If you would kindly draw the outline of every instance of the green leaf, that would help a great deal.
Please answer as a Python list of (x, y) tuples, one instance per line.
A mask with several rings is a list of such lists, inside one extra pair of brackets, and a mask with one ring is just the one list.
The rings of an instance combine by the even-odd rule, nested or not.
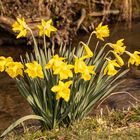
[(4, 136), (11, 131), (17, 126), (23, 122), (30, 119), (34, 119), (44, 121), (43, 117), (36, 115), (30, 115), (23, 117), (18, 120), (11, 125), (4, 131), (0, 137), (3, 137)]

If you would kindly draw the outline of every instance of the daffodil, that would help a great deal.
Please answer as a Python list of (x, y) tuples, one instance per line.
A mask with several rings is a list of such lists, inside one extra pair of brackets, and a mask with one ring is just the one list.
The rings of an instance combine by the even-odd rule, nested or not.
[(82, 57), (80, 58), (76, 58), (75, 60), (74, 69), (75, 73), (82, 73), (86, 68), (87, 67), (85, 62), (83, 61)]
[(111, 44), (112, 49), (113, 48), (115, 52), (121, 55), (125, 52), (126, 46), (125, 47), (123, 42), (124, 40), (125, 39), (121, 39), (117, 41), (116, 44)]
[(47, 22), (43, 20), (42, 19), (42, 24), (40, 25), (38, 25), (39, 31), (39, 36), (43, 36), (44, 34), (49, 37), (50, 37), (50, 33), (58, 30), (53, 26), (51, 25), (52, 23), (52, 19), (48, 20)]
[(61, 57), (60, 58), (57, 54), (53, 56), (52, 59), (50, 59), (48, 63), (47, 63), (45, 68), (48, 69), (52, 68), (54, 70), (62, 64), (64, 59), (66, 58)]
[(85, 62), (84, 62), (82, 57), (80, 58), (76, 58), (75, 60), (74, 69), (75, 73), (79, 73), (83, 75), (80, 77), (86, 81), (91, 79), (91, 75), (89, 74), (95, 74), (93, 75), (97, 74), (93, 71), (94, 67), (95, 66), (87, 66)]
[(124, 64), (124, 62), (122, 58), (115, 52), (112, 53), (115, 55), (117, 63), (121, 66), (125, 65)]
[(117, 61), (115, 60), (106, 59), (108, 60), (108, 63), (105, 69), (104, 70), (104, 75), (108, 74), (110, 76), (115, 76), (113, 75), (117, 74), (118, 71), (114, 68), (116, 67), (120, 68), (119, 64), (115, 62)]
[(19, 32), (19, 35), (18, 33), (17, 38), (24, 37), (26, 36), (27, 32), (28, 25), (26, 23), (24, 18), (21, 19), (17, 18), (17, 20), (12, 26), (12, 30), (15, 32)]
[(104, 41), (105, 36), (106, 37), (109, 37), (109, 32), (108, 25), (104, 25), (103, 27), (101, 22), (98, 26), (97, 28), (96, 26), (96, 30), (95, 33), (97, 38)]
[(51, 90), (51, 91), (56, 92), (56, 100), (60, 100), (58, 99), (63, 98), (67, 103), (69, 101), (70, 97), (70, 89), (69, 88), (72, 83), (72, 81), (69, 81), (65, 83), (61, 81), (59, 81), (59, 84), (52, 87)]
[(94, 74), (96, 74), (93, 69), (94, 69), (94, 66), (87, 66), (86, 68), (82, 73), (82, 74), (81, 78), (85, 80), (86, 81), (90, 80), (91, 79), (91, 75), (90, 74), (96, 75)]
[(27, 68), (25, 71), (29, 76), (30, 77), (33, 79), (37, 77), (41, 78), (45, 78), (44, 77), (41, 65), (39, 64), (35, 61), (31, 62), (33, 63), (27, 63), (25, 64)]
[(23, 69), (24, 67), (22, 63), (20, 62), (11, 62), (7, 63), (7, 66), (5, 71), (7, 72), (10, 77), (14, 78), (18, 76), (19, 75), (23, 76)]
[(82, 57), (87, 58), (89, 58), (93, 56), (93, 53), (88, 46), (88, 45), (83, 42), (81, 42), (85, 50), (85, 56)]
[(126, 52), (130, 57), (128, 61), (128, 67), (130, 67), (130, 64), (138, 66), (140, 65), (140, 52), (139, 51), (135, 51), (133, 54), (127, 51)]
[(10, 57), (6, 58), (4, 56), (0, 56), (0, 72), (3, 72), (5, 70), (6, 66), (6, 64), (13, 61), (14, 60)]
[(56, 75), (56, 74), (60, 75), (60, 80), (67, 79), (69, 78), (67, 77), (73, 77), (73, 74), (71, 69), (75, 68), (74, 67), (74, 66), (63, 62), (60, 66), (55, 69), (54, 68), (54, 73), (52, 73)]

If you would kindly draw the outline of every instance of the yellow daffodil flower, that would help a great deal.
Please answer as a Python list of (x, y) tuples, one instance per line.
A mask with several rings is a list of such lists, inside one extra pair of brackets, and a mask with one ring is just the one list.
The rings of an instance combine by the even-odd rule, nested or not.
[(140, 65), (140, 52), (139, 51), (135, 51), (133, 54), (127, 51), (125, 51), (130, 57), (128, 61), (128, 67), (130, 67), (130, 64), (138, 66)]
[(58, 99), (63, 98), (67, 103), (69, 101), (70, 97), (70, 89), (69, 88), (72, 83), (72, 81), (69, 81), (65, 83), (61, 81), (59, 81), (59, 84), (55, 86), (54, 85), (51, 89), (51, 91), (56, 92), (56, 100), (60, 100)]
[(115, 55), (117, 63), (121, 66), (125, 65), (124, 64), (124, 62), (122, 58), (115, 52), (112, 53)]
[(26, 23), (24, 18), (21, 19), (17, 18), (17, 20), (12, 26), (12, 30), (15, 32), (19, 32), (19, 35), (18, 33), (17, 38), (24, 37), (26, 36), (27, 32), (28, 25)]
[(75, 73), (80, 73), (83, 75), (80, 77), (86, 81), (91, 79), (91, 75), (89, 74), (94, 74), (95, 76), (95, 72), (93, 70), (94, 66), (87, 66), (85, 62), (83, 61), (82, 57), (80, 58), (76, 58), (75, 60), (74, 69)]
[(43, 36), (44, 34), (48, 37), (50, 37), (50, 33), (54, 31), (58, 31), (57, 30), (54, 26), (50, 25), (52, 24), (52, 19), (48, 20), (47, 22), (43, 20), (42, 19), (42, 24), (40, 25), (38, 25), (39, 31), (39, 36)]
[(11, 62), (7, 63), (6, 67), (7, 66), (5, 71), (7, 72), (10, 77), (14, 78), (18, 76), (19, 75), (23, 76), (23, 69), (24, 67), (22, 63), (20, 62)]
[(37, 77), (41, 78), (45, 78), (44, 77), (41, 65), (39, 64), (35, 61), (32, 62), (34, 63), (27, 63), (25, 64), (27, 68), (24, 72), (26, 72), (29, 76), (30, 77), (33, 79)]
[(65, 63), (62, 61), (66, 58), (60, 57), (56, 54), (57, 55), (54, 55), (52, 59), (49, 60), (48, 65), (47, 63), (45, 68), (48, 69), (52, 68), (54, 70), (58, 67), (63, 63)]
[(118, 71), (114, 68), (116, 67), (120, 68), (119, 64), (115, 62), (117, 61), (115, 60), (111, 60), (107, 59), (108, 61), (108, 63), (105, 69), (104, 70), (104, 75), (108, 74), (110, 76), (115, 76), (113, 75), (117, 74)]
[(6, 64), (10, 63), (8, 62), (13, 62), (13, 59), (11, 57), (5, 58), (4, 56), (0, 56), (0, 72), (3, 72), (5, 70), (6, 66)]
[(117, 41), (116, 44), (111, 44), (112, 49), (113, 48), (115, 52), (121, 55), (125, 52), (126, 46), (122, 46), (124, 45), (123, 41), (125, 40), (123, 39), (121, 39)]
[(85, 50), (85, 56), (82, 57), (86, 58), (89, 58), (93, 56), (93, 53), (88, 46), (89, 45), (87, 45), (83, 42), (79, 42), (82, 43), (83, 46)]
[(69, 78), (67, 77), (73, 77), (73, 74), (71, 70), (72, 69), (75, 67), (73, 65), (67, 64), (63, 62), (60, 66), (55, 69), (54, 68), (54, 73), (52, 73), (56, 75), (56, 74), (60, 75), (60, 80), (67, 79)]
[(86, 68), (86, 64), (83, 60), (82, 57), (80, 58), (76, 58), (75, 60), (74, 69), (75, 73), (82, 73)]
[(97, 74), (93, 71), (94, 67), (95, 66), (87, 66), (86, 68), (82, 73), (82, 74), (81, 78), (85, 80), (86, 81), (90, 80), (91, 79), (91, 75), (90, 74), (96, 75)]
[(104, 41), (105, 36), (106, 37), (109, 37), (109, 32), (108, 25), (104, 25), (103, 27), (101, 22), (98, 26), (97, 28), (96, 26), (96, 30), (95, 33), (97, 38)]

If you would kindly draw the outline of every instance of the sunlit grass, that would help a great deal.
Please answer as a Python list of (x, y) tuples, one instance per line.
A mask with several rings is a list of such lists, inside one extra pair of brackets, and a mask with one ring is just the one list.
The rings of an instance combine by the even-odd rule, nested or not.
[(50, 131), (46, 131), (42, 132), (41, 130), (35, 130), (36, 126), (34, 130), (30, 130), (30, 128), (28, 127), (24, 128), (24, 130), (22, 133), (14, 132), (11, 133), (4, 138), (2, 139), (5, 140), (53, 140), (100, 140), (128, 140), (138, 140), (140, 136), (140, 107), (138, 106), (131, 109), (129, 109), (125, 111), (112, 111), (107, 114), (108, 115), (99, 116), (101, 115), (96, 116), (86, 117), (83, 121), (77, 122), (74, 123), (74, 124), (67, 128), (57, 128)]

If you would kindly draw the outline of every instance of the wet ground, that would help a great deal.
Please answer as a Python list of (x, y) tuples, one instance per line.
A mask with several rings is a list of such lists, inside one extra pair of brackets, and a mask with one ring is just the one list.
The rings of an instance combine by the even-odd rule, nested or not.
[[(19, 118), (28, 114), (31, 114), (31, 110), (25, 100), (20, 96), (16, 87), (16, 85), (13, 79), (9, 77), (6, 73), (0, 73), (0, 130), (5, 128), (9, 126), (9, 124)], [(18, 60), (20, 55), (25, 54), (25, 53), (27, 49), (24, 48), (27, 46), (11, 46), (3, 45), (5, 46), (0, 46), (0, 56), (10, 56), (14, 58), (14, 60)]]
[[(20, 96), (17, 90), (14, 80), (13, 80), (4, 73), (0, 74), (0, 130), (4, 129), (7, 127), (18, 118), (25, 115), (32, 114), (32, 112), (26, 101)], [(136, 103), (140, 104), (139, 103), (140, 97), (140, 72), (139, 70), (134, 71), (136, 70), (130, 72), (128, 76), (124, 83), (119, 86), (118, 86), (116, 91), (120, 92), (115, 95), (111, 96), (106, 100), (102, 103), (101, 107), (109, 106), (109, 108), (117, 109), (127, 108), (132, 105)], [(121, 24), (116, 25), (112, 26), (112, 30), (111, 37), (112, 42), (116, 42), (117, 39), (123, 38), (125, 39), (125, 43), (128, 48), (129, 51), (138, 50), (140, 51), (140, 22), (135, 22), (137, 23), (134, 23), (131, 30), (125, 27), (123, 23)], [(25, 54), (26, 50), (28, 50), (29, 49), (25, 46), (17, 45), (12, 46), (7, 44), (8, 45), (1, 45), (0, 48), (0, 56), (4, 55), (5, 56), (10, 56), (14, 57), (15, 61), (19, 59), (19, 55)], [(79, 40), (85, 40), (89, 37), (81, 35), (79, 38), (81, 39)], [(2, 32), (0, 35), (0, 40), (5, 36)], [(93, 45), (91, 41), (91, 47), (95, 45), (93, 41)], [(3, 41), (0, 41), (0, 44), (3, 44)], [(9, 40), (6, 41), (9, 42)]]

